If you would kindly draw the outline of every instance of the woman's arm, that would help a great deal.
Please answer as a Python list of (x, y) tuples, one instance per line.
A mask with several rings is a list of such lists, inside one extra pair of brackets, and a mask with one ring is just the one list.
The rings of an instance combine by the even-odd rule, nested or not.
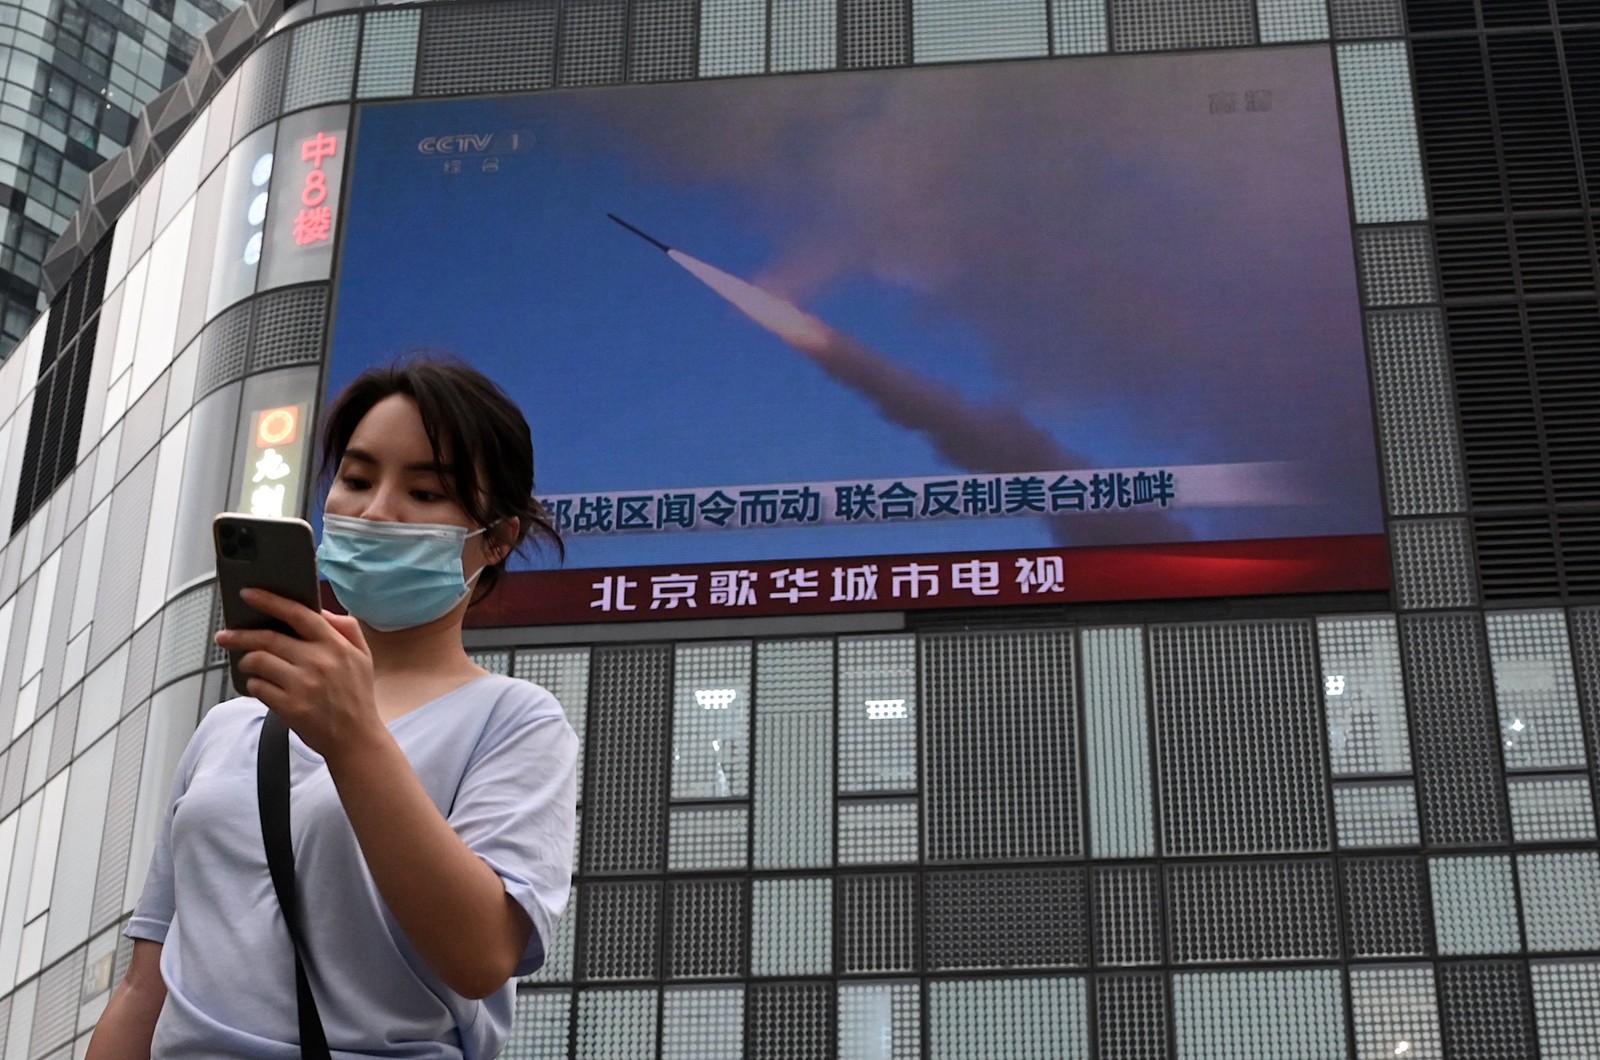
[(85, 1060), (149, 1060), (155, 1026), (166, 998), (166, 989), (159, 970), (162, 944), (136, 938), (129, 967), (122, 981), (118, 984), (94, 1030)]

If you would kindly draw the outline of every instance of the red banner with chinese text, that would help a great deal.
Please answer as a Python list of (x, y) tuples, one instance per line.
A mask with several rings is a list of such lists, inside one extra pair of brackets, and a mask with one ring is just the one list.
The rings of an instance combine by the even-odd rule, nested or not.
[(1384, 590), (1391, 584), (1387, 545), (1383, 534), (1333, 537), (899, 556), (509, 573), (490, 597), (467, 613), (471, 628), (941, 608)]

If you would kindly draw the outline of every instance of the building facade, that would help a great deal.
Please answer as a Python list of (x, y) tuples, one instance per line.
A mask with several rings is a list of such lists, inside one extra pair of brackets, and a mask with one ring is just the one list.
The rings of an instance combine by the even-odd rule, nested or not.
[[(1321, 46), (1335, 69), (1392, 576), (1390, 592), (472, 630), (481, 664), (546, 684), (562, 702), (584, 743), (574, 897), (541, 970), (522, 984), (511, 1057), (1588, 1057), (1600, 1041), (1600, 854), (1595, 827), (1600, 695), (1600, 276), (1590, 197), (1600, 177), (1600, 11), (1590, 0), (1171, 0), (521, 0), (382, 6), (319, 0), (289, 9), (258, 2), (227, 21), (184, 80), (196, 86), (103, 171), (47, 264), (51, 306), (0, 370), (0, 510), (12, 518), (0, 583), (0, 1053), (32, 1060), (80, 1055), (131, 949), (119, 933), (141, 886), (176, 760), (204, 710), (228, 696), (208, 533), (212, 514), (248, 503), (256, 415), (322, 400), (335, 257), (284, 235), (303, 199), (307, 143), (347, 143), (361, 109), (390, 101), (975, 61), (1104, 62), (1103, 55)], [(711, 797), (675, 783), (675, 744), (708, 724), (696, 691), (734, 690), (714, 724), (743, 748)]]
[(0, 30), (8, 59), (0, 115), (0, 184), (5, 185), (4, 231), (0, 238), (0, 358), (10, 353), (45, 306), (44, 258), (69, 222), (87, 188), (88, 175), (132, 142), (144, 107), (187, 72), (203, 35), (215, 22), (239, 6), (238, 0), (183, 0), (145, 5), (54, 0), (7, 5)]

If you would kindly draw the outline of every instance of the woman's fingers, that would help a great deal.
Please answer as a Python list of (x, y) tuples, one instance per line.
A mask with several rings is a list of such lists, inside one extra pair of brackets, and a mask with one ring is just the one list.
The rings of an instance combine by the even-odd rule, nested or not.
[(314, 611), (297, 602), (258, 588), (245, 588), (240, 591), (241, 600), (267, 615), (285, 621), (302, 639), (309, 640), (319, 639), (328, 633), (328, 625), (320, 611)]

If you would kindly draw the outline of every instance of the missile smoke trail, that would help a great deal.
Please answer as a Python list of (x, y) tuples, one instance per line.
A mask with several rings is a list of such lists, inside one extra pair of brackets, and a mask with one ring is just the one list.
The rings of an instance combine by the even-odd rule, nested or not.
[[(942, 456), (961, 469), (982, 474), (1008, 474), (1055, 468), (1094, 466), (1086, 456), (1065, 448), (1015, 406), (996, 403), (976, 405), (948, 386), (921, 377), (780, 297), (659, 241), (611, 213), (610, 219), (664, 252), (667, 256), (757, 324), (812, 361), (825, 372), (872, 402), (889, 421), (922, 433)], [(1142, 512), (1111, 519), (1051, 518), (1053, 536), (1061, 545), (1186, 540), (1193, 536), (1182, 523), (1160, 512)]]

